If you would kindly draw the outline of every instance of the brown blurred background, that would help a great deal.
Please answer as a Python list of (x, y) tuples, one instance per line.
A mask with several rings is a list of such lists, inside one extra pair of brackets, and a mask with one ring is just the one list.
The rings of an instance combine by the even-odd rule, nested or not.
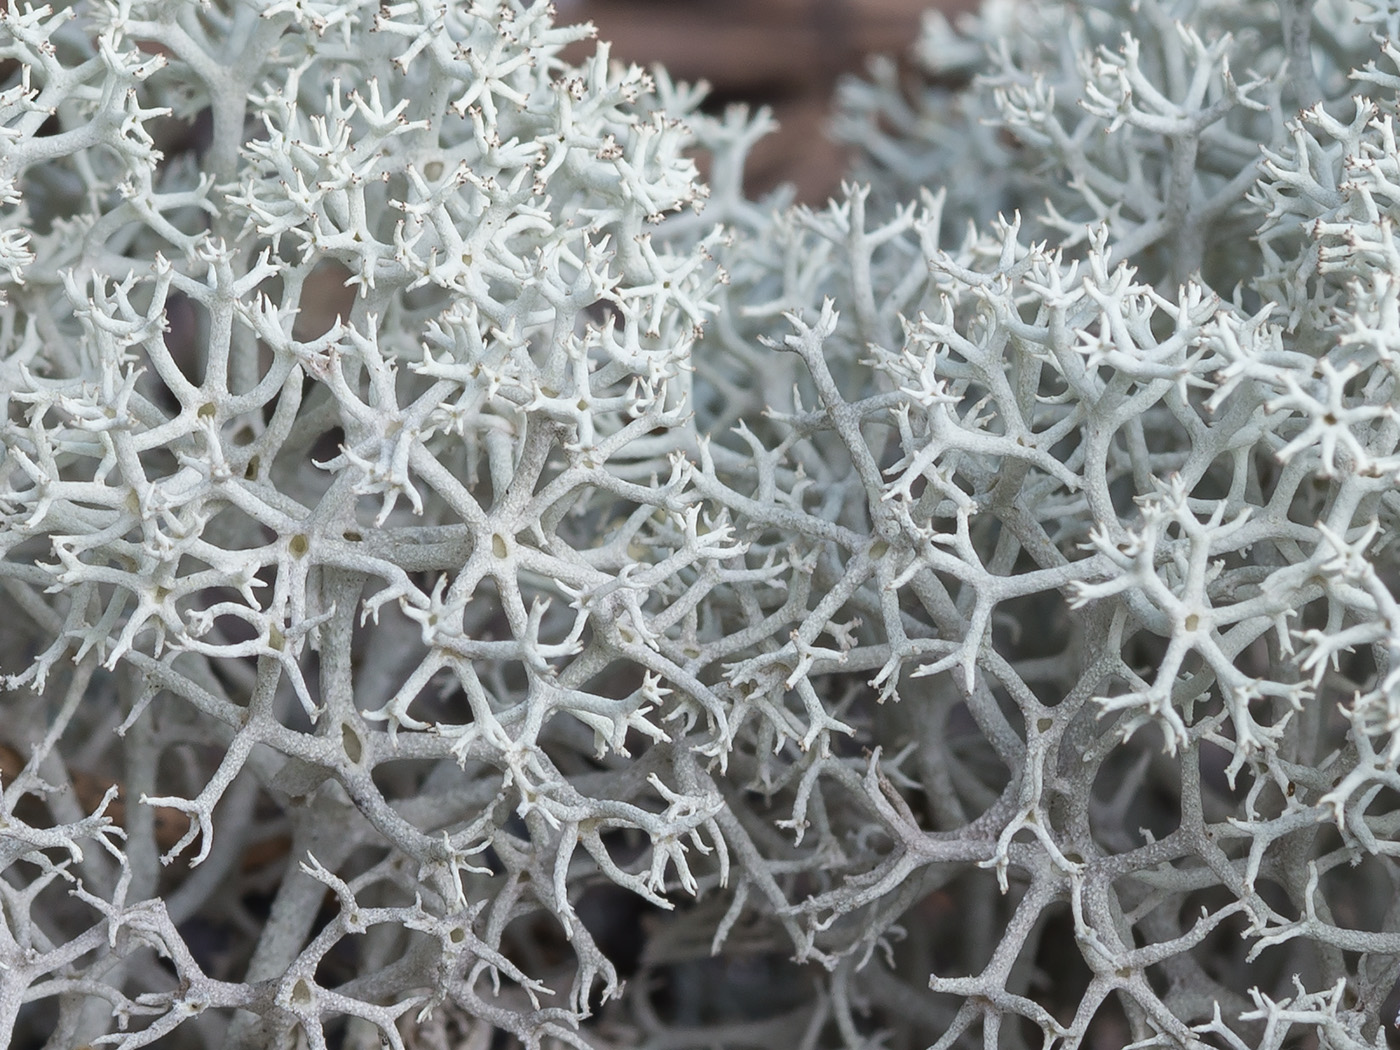
[(922, 10), (936, 5), (949, 15), (974, 8), (977, 0), (556, 0), (560, 22), (592, 21), (599, 29), (599, 39), (612, 41), (614, 58), (647, 66), (660, 62), (680, 81), (708, 80), (713, 90), (707, 107), (742, 101), (772, 107), (782, 130), (761, 143), (752, 156), (750, 190), (759, 193), (783, 181), (795, 184), (800, 200), (820, 204), (837, 188), (846, 165), (841, 150), (827, 138), (826, 128), (835, 82), (842, 74), (860, 71), (868, 54), (904, 55), (917, 38)]

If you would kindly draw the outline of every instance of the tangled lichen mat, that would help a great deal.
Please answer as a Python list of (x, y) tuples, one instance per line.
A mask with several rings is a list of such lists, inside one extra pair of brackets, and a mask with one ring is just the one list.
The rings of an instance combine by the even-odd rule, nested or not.
[(997, 0), (955, 24), (930, 14), (915, 54), (844, 85), (835, 127), (854, 155), (852, 181), (820, 210), (744, 195), (745, 157), (771, 116), (702, 106), (703, 90), (615, 62), (544, 4), (510, 0), (106, 0), (38, 7), (13, 0), (0, 13), (0, 1040), (10, 1048), (594, 1048), (1382, 1050), (1394, 1044), (1400, 954), (1400, 10), (1389, 0)]

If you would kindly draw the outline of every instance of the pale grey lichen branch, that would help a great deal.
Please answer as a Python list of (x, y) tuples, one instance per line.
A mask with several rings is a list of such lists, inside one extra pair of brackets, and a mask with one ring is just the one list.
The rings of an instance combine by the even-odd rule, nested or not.
[(840, 125), (865, 175), (820, 211), (743, 197), (743, 163), (771, 117), (702, 112), (701, 91), (565, 47), (589, 35), (538, 3), (122, 0), (0, 13), (0, 585), (15, 615), (3, 634), (5, 724), (0, 729), (0, 1030), (10, 1045), (481, 1046), (496, 1033), (541, 1046), (883, 1045), (1384, 1046), (1400, 961), (1396, 850), (1400, 724), (1395, 545), (1400, 475), (1400, 276), (1395, 17), (1386, 5), (1293, 2), (993, 4), (955, 27), (932, 15), (919, 49), (925, 88), (881, 65), (847, 90)]

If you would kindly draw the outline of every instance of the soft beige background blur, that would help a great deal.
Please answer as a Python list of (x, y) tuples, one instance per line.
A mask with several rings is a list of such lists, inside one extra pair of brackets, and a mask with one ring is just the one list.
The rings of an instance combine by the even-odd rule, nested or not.
[(784, 180), (796, 185), (800, 200), (820, 204), (837, 188), (845, 166), (841, 151), (824, 135), (834, 84), (840, 74), (860, 71), (869, 53), (903, 54), (916, 39), (922, 12), (934, 3), (950, 15), (973, 8), (977, 0), (556, 0), (560, 22), (591, 21), (598, 27), (600, 39), (613, 41), (613, 57), (647, 66), (660, 61), (680, 80), (707, 80), (714, 88), (713, 103), (744, 101), (772, 106), (783, 129), (756, 149), (750, 171), (752, 191), (761, 192)]

